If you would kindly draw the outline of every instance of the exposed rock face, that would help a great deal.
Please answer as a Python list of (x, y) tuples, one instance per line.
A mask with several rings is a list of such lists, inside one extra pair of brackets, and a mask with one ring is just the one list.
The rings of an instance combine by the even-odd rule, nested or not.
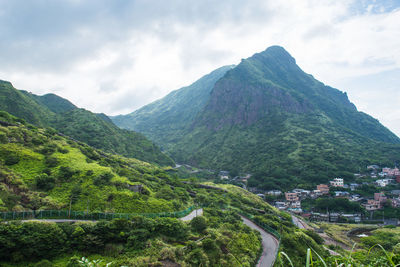
[[(267, 115), (275, 110), (280, 110), (284, 112), (295, 113), (306, 113), (312, 111), (312, 105), (307, 101), (300, 101), (285, 91), (273, 85), (251, 84), (247, 84), (242, 82), (238, 82), (228, 79), (223, 79), (216, 84), (210, 98), (210, 101), (205, 109), (205, 113), (199, 119), (197, 123), (206, 124), (208, 129), (218, 130), (225, 126), (240, 125), (245, 125), (249, 126), (255, 123)], [(215, 114), (221, 115), (216, 117)], [(209, 115), (214, 113), (214, 116)]]

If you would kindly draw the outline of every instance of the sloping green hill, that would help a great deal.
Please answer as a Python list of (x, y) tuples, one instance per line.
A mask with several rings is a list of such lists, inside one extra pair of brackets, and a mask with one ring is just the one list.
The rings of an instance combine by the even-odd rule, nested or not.
[[(140, 129), (144, 134), (160, 142), (177, 161), (208, 168), (228, 170), (235, 174), (243, 171), (255, 174), (250, 184), (265, 188), (292, 187), (302, 183), (311, 183), (325, 182), (331, 177), (341, 175), (347, 177), (370, 163), (392, 164), (400, 159), (400, 139), (372, 117), (357, 110), (345, 93), (325, 85), (302, 71), (291, 56), (281, 47), (275, 46), (242, 61), (240, 64), (228, 71), (216, 81), (206, 104), (196, 117), (189, 121), (178, 130), (179, 138), (166, 140), (159, 136), (160, 134), (151, 127)], [(132, 113), (132, 120), (137, 122), (142, 120), (142, 110)], [(168, 114), (168, 110), (158, 111), (148, 115), (147, 120), (151, 120), (163, 112)], [(169, 103), (180, 102), (176, 98)]]
[(49, 94), (42, 96), (38, 96), (28, 92), (16, 90), (9, 82), (0, 81), (0, 109), (8, 112), (38, 126), (43, 126), (52, 127), (64, 134), (95, 147), (109, 152), (163, 165), (172, 165), (175, 163), (169, 157), (162, 153), (158, 147), (139, 133), (118, 128), (108, 117), (103, 114), (95, 114), (91, 112), (77, 107), (67, 100), (53, 94)]
[(49, 110), (38, 103), (24, 91), (20, 91), (15, 89), (10, 82), (0, 80), (0, 110), (4, 110), (16, 116), (24, 119), (36, 125), (41, 126), (49, 126), (49, 121), (53, 114)]
[(31, 97), (33, 97), (36, 101), (45, 106), (50, 110), (53, 112), (57, 113), (61, 113), (70, 111), (76, 109), (77, 107), (69, 101), (63, 98), (51, 93), (41, 96), (35, 95), (24, 91), (20, 91), (27, 94)]

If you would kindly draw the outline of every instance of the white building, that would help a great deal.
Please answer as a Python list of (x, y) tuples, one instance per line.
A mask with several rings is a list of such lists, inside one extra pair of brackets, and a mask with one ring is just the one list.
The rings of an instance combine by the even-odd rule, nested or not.
[(283, 193), (281, 191), (277, 190), (269, 190), (271, 191), (267, 191), (266, 194), (274, 196), (279, 196)]
[(334, 187), (344, 187), (344, 182), (342, 178), (334, 178), (333, 181), (330, 181), (330, 185)]
[(391, 179), (378, 179), (380, 180), (376, 180), (375, 182), (378, 186), (383, 187), (388, 186), (386, 185), (390, 184), (395, 180)]

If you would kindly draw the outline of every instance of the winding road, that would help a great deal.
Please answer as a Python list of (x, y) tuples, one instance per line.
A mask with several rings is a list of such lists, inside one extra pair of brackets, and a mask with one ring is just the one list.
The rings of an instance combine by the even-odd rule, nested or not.
[(271, 234), (267, 232), (254, 223), (248, 219), (242, 216), (241, 216), (244, 224), (257, 231), (261, 234), (262, 240), (263, 251), (261, 256), (256, 266), (259, 267), (272, 267), (275, 261), (279, 246), (279, 241)]
[[(270, 267), (274, 264), (278, 250), (279, 246), (279, 241), (271, 234), (267, 232), (250, 220), (242, 216), (241, 216), (243, 223), (253, 229), (257, 231), (261, 234), (263, 251), (261, 256), (256, 266), (259, 267)], [(67, 222), (87, 221), (90, 222), (90, 220), (84, 220), (62, 219), (33, 219), (29, 220), (24, 220), (21, 222), (34, 221), (41, 221), (58, 223)], [(201, 216), (203, 213), (203, 209), (201, 208), (191, 212), (191, 213), (184, 217), (179, 219), (183, 221), (188, 221), (192, 220), (195, 216)]]

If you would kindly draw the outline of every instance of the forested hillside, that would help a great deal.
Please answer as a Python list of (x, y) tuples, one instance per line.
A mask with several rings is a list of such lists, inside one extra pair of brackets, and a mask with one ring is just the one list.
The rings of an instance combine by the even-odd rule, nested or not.
[(159, 148), (141, 134), (131, 131), (121, 129), (114, 125), (110, 119), (103, 114), (96, 114), (86, 110), (78, 108), (67, 100), (53, 94), (49, 94), (42, 96), (38, 96), (28, 92), (16, 90), (10, 82), (0, 81), (0, 110), (4, 110), (33, 124), (44, 127), (53, 127), (58, 131), (73, 138), (86, 143), (96, 148), (102, 149), (109, 152), (163, 165), (174, 165), (173, 160), (161, 152)]

